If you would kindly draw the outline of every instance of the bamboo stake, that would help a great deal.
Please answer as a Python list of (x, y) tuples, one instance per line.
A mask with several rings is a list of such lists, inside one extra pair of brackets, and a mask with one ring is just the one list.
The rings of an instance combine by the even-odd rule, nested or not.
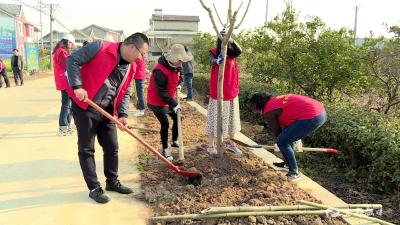
[[(248, 206), (246, 207), (240, 206), (234, 207), (236, 206), (226, 207), (211, 207), (200, 212), (203, 214), (223, 213), (238, 212), (256, 212), (275, 211), (279, 211), (300, 210), (308, 210), (313, 209), (315, 208), (311, 206), (299, 205), (287, 205), (285, 206), (258, 206), (252, 207)], [(355, 209), (359, 208), (370, 209), (381, 209), (383, 205), (379, 204), (347, 204), (342, 206), (337, 206), (334, 208), (347, 209)]]
[[(298, 210), (294, 211), (280, 211), (258, 212), (241, 212), (229, 213), (207, 214), (186, 214), (180, 215), (158, 216), (150, 218), (155, 221), (174, 221), (184, 219), (201, 219), (224, 218), (238, 217), (259, 216), (270, 216), (268, 217), (277, 216), (290, 216), (313, 215), (326, 215), (328, 214), (327, 210)], [(355, 209), (350, 209), (351, 212), (361, 213), (365, 210)]]
[[(177, 114), (177, 122), (178, 132), (179, 150), (179, 160), (184, 160), (184, 150), (183, 141), (182, 130), (181, 115), (181, 111), (182, 110), (178, 109)], [(176, 100), (178, 105), (180, 105), (180, 102), (179, 91), (180, 90), (176, 89)], [(180, 73), (179, 76), (180, 78)]]
[(393, 223), (387, 222), (376, 218), (365, 216), (367, 215), (358, 214), (350, 212), (349, 212), (346, 210), (336, 208), (321, 204), (319, 204), (302, 200), (301, 200), (297, 202), (305, 205), (312, 206), (316, 208), (325, 209), (329, 209), (340, 213), (346, 215), (350, 215), (350, 216), (365, 220), (378, 223), (384, 225), (394, 225)]

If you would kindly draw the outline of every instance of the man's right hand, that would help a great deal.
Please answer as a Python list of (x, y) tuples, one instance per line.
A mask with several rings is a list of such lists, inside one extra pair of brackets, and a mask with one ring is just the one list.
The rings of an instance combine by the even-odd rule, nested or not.
[(85, 101), (87, 99), (88, 95), (87, 96), (87, 91), (82, 88), (77, 88), (79, 89), (75, 89), (74, 92), (77, 98), (81, 101)]

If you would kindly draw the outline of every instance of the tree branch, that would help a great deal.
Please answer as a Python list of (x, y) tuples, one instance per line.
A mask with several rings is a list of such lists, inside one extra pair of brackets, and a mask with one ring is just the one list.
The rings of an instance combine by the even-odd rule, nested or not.
[[(237, 23), (239, 24), (235, 26), (235, 29), (238, 29), (243, 22), (245, 17), (246, 17), (249, 7), (251, 3), (251, 0), (249, 0), (248, 4), (246, 8), (246, 11), (245, 11), (243, 16), (239, 23)], [(238, 10), (239, 12), (239, 9)]]
[(223, 24), (221, 19), (215, 6), (215, 4), (213, 4), (214, 9), (216, 13), (217, 17), (219, 21), (223, 27), (224, 28), (225, 28), (227, 24)]
[(208, 12), (210, 18), (214, 29), (218, 37), (222, 40), (222, 38), (223, 38), (218, 29), (215, 22), (211, 9), (204, 4), (203, 1), (204, 0), (199, 0), (199, 1), (204, 9)]

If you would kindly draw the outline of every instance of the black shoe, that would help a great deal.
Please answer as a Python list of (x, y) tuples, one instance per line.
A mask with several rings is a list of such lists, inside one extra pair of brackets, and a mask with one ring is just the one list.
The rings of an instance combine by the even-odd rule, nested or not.
[(186, 98), (182, 98), (186, 101), (193, 101), (193, 99), (191, 98), (184, 97)]
[(89, 192), (89, 197), (96, 201), (96, 202), (104, 204), (110, 201), (110, 198), (106, 195), (101, 187), (99, 187), (94, 189)]
[(173, 141), (171, 145), (171, 147), (179, 148), (179, 145), (178, 141)]
[(289, 171), (289, 169), (288, 165), (284, 162), (278, 162), (280, 163), (275, 162), (274, 161), (273, 166), (275, 166), (276, 169), (279, 170)]
[(117, 180), (111, 184), (106, 183), (106, 188), (104, 188), (108, 191), (114, 191), (123, 194), (128, 194), (133, 193), (133, 191), (132, 189), (125, 186), (121, 184), (119, 180)]

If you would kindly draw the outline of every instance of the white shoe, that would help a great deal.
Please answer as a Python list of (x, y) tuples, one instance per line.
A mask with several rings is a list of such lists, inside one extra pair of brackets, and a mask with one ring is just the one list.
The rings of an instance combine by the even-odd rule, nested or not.
[(173, 161), (173, 157), (170, 150), (168, 149), (164, 149), (163, 152), (164, 157), (168, 160), (171, 161)]
[(214, 147), (209, 147), (208, 146), (207, 151), (210, 155), (214, 155), (218, 154), (218, 152), (216, 148)]
[(243, 154), (241, 150), (235, 145), (229, 145), (227, 149), (232, 152), (236, 155), (241, 155)]
[(144, 110), (138, 110), (134, 112), (133, 115), (135, 117), (139, 117), (144, 116)]

